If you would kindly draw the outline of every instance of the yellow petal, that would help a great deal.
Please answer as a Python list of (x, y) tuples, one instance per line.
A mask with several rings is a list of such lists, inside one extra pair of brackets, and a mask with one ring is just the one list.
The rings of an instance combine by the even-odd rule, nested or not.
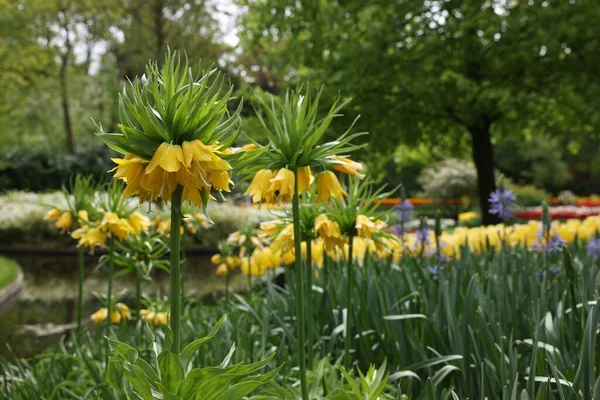
[(334, 173), (330, 171), (326, 171), (321, 173), (317, 177), (317, 202), (327, 202), (331, 198), (336, 198), (340, 199), (347, 194), (345, 190), (342, 187), (338, 179)]
[(227, 192), (231, 192), (229, 186), (231, 182), (229, 178), (229, 174), (225, 171), (211, 171), (208, 176), (209, 180), (213, 186), (217, 190), (223, 190)]
[(270, 180), (273, 178), (273, 172), (267, 169), (263, 169), (258, 171), (245, 192), (244, 195), (248, 195), (252, 196), (253, 203), (258, 203), (264, 201), (268, 196), (268, 190), (271, 184)]
[(55, 208), (47, 212), (47, 214), (44, 219), (49, 220), (53, 220), (58, 219), (61, 215), (61, 211)]
[(299, 193), (306, 191), (310, 191), (310, 186), (314, 180), (310, 166), (306, 166), (298, 169), (298, 185)]

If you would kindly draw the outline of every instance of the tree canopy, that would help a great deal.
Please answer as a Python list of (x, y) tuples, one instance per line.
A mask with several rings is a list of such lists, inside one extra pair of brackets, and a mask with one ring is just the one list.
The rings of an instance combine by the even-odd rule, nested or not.
[[(359, 0), (306, 2), (292, 7), (287, 0), (276, 0), (267, 2), (246, 1), (247, 12), (243, 18), (243, 42), (249, 52), (266, 53), (265, 63), (282, 78), (293, 83), (298, 77), (326, 83), (329, 88), (354, 98), (354, 111), (362, 116), (358, 127), (371, 132), (371, 149), (386, 152), (401, 143), (424, 141), (458, 151), (466, 145), (471, 147), (479, 178), (479, 199), (485, 205), (490, 192), (495, 189), (493, 141), (502, 136), (549, 134), (566, 136), (587, 135), (594, 133), (599, 123), (597, 96), (598, 59), (600, 3), (593, 0), (547, 1), (410, 0), (404, 1), (366, 2)], [(494, 222), (493, 217), (484, 212), (484, 222)]]
[[(236, 30), (241, 43), (234, 48), (224, 42), (222, 2), (173, 0), (128, 1), (104, 0), (0, 0), (0, 124), (3, 144), (20, 143), (27, 146), (38, 141), (73, 152), (93, 130), (91, 117), (112, 131), (117, 120), (117, 95), (124, 81), (142, 73), (148, 59), (161, 59), (166, 49), (185, 50), (191, 60), (215, 61), (236, 85), (240, 95), (251, 95), (253, 86), (275, 93), (308, 81), (315, 90), (325, 84), (324, 98), (353, 97), (352, 104), (332, 128), (345, 127), (360, 114), (356, 131), (369, 131), (369, 150), (365, 155), (376, 174), (395, 173), (390, 164), (403, 165), (402, 158), (413, 159), (415, 154), (472, 157), (478, 172), (479, 199), (483, 206), (494, 187), (494, 167), (532, 181), (511, 164), (510, 146), (524, 144), (518, 153), (525, 166), (544, 175), (538, 160), (551, 163), (546, 147), (568, 159), (570, 172), (560, 165), (537, 180), (559, 186), (571, 173), (600, 175), (597, 170), (584, 172), (580, 165), (594, 162), (600, 123), (600, 62), (600, 3), (596, 0), (403, 0), (376, 1), (350, 0), (313, 0), (297, 2), (286, 0), (230, 0), (238, 17)], [(251, 106), (244, 107), (247, 131), (259, 133)], [(485, 223), (495, 222), (490, 214), (484, 214)], [(505, 159), (495, 159), (494, 146), (501, 145), (497, 156)], [(548, 138), (543, 147), (535, 145)]]

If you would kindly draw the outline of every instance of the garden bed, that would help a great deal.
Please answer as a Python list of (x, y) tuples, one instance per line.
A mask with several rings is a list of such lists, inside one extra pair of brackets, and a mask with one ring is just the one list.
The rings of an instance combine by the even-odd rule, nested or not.
[[(0, 242), (2, 246), (0, 253), (10, 254), (12, 250), (20, 252), (41, 251), (48, 249), (48, 254), (55, 254), (51, 250), (72, 252), (73, 240), (54, 227), (54, 222), (45, 220), (46, 212), (55, 207), (63, 207), (66, 202), (61, 192), (39, 193), (15, 191), (0, 195)], [(190, 242), (188, 247), (201, 250), (192, 250), (202, 253), (202, 248), (209, 249), (216, 249), (218, 241), (224, 239), (232, 232), (250, 223), (257, 223), (273, 218), (273, 212), (266, 207), (262, 209), (254, 207), (237, 206), (231, 203), (212, 203), (209, 208), (210, 217), (215, 222), (211, 228), (197, 232), (193, 238), (188, 235)], [(137, 209), (149, 218), (164, 217), (168, 216), (168, 210), (155, 206), (151, 210), (148, 206)], [(130, 199), (133, 205), (137, 204), (137, 199)], [(190, 209), (186, 212), (198, 212), (199, 210)]]
[[(584, 219), (593, 216), (600, 215), (600, 206), (574, 206), (571, 205), (567, 206), (552, 206), (548, 209), (550, 216), (554, 219)], [(542, 217), (542, 207), (535, 207), (521, 210), (515, 213), (516, 218), (527, 220), (540, 220)]]

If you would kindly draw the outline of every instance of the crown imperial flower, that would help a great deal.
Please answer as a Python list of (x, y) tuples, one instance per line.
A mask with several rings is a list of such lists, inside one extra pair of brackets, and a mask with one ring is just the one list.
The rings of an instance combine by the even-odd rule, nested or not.
[(112, 148), (125, 156), (112, 159), (117, 166), (110, 172), (115, 172), (114, 177), (126, 183), (125, 196), (139, 196), (140, 202), (162, 199), (170, 202), (177, 187), (182, 186), (182, 200), (188, 199), (200, 207), (204, 206), (212, 198), (211, 192), (229, 191), (232, 184), (229, 173), (232, 169), (231, 163), (223, 158), (234, 155), (230, 148), (240, 131), (239, 108), (230, 116), (227, 106), (233, 88), (222, 92), (223, 76), (215, 70), (203, 71), (202, 75), (194, 76), (188, 66), (187, 59), (182, 63), (179, 54), (168, 52), (162, 69), (155, 62), (148, 65), (144, 77), (136, 79), (124, 88), (119, 104), (120, 133), (105, 133), (100, 125), (98, 135)]

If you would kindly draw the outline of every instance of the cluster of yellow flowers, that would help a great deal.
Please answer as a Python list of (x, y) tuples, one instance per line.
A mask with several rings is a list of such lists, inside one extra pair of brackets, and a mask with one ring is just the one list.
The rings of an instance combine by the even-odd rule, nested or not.
[[(294, 172), (286, 168), (282, 168), (278, 170), (263, 169), (258, 171), (251, 182), (245, 194), (251, 196), (253, 203), (267, 203), (290, 202), (294, 194), (295, 182)], [(326, 202), (331, 198), (341, 198), (347, 194), (341, 185), (336, 175), (330, 171), (324, 171), (317, 174), (316, 178), (317, 194), (317, 202)], [(337, 171), (353, 176), (364, 177), (358, 171), (362, 169), (362, 164), (351, 160), (349, 158), (336, 156), (330, 156), (329, 158), (338, 162), (331, 167)], [(298, 188), (299, 192), (310, 191), (310, 187), (315, 179), (310, 166), (298, 168)]]
[[(440, 255), (447, 258), (459, 258), (463, 247), (468, 246), (471, 252), (476, 254), (485, 251), (489, 246), (500, 250), (503, 244), (513, 247), (518, 246), (529, 249), (540, 243), (540, 233), (542, 229), (542, 223), (538, 221), (531, 221), (526, 224), (485, 226), (473, 228), (459, 227), (447, 232), (443, 232), (440, 237)], [(357, 220), (356, 227), (359, 234), (353, 241), (353, 259), (361, 266), (367, 254), (374, 259), (390, 259), (397, 263), (402, 257), (410, 255), (434, 255), (436, 251), (434, 232), (430, 230), (427, 237), (423, 238), (415, 233), (410, 233), (401, 238), (393, 234), (389, 234), (376, 240), (372, 239), (373, 234), (382, 231), (386, 226), (383, 221), (374, 221), (365, 216), (360, 216)], [(293, 244), (293, 224), (285, 224), (278, 219), (261, 224), (261, 229), (267, 235), (275, 237), (269, 246), (256, 247), (249, 261), (235, 256), (235, 263), (222, 260), (218, 254), (213, 257), (213, 262), (219, 266), (217, 274), (223, 275), (233, 268), (227, 265), (241, 266), (243, 274), (262, 275), (267, 271), (282, 265), (291, 265), (295, 260)], [(311, 241), (312, 262), (320, 268), (323, 264), (325, 255), (335, 262), (347, 260), (349, 253), (349, 241), (341, 235), (339, 226), (325, 215), (320, 215), (315, 222), (315, 231), (319, 237)], [(550, 230), (568, 244), (573, 243), (577, 238), (584, 241), (591, 240), (600, 230), (600, 215), (581, 220), (553, 221)], [(302, 242), (302, 258), (307, 259), (306, 243)]]
[[(212, 225), (203, 213), (196, 213), (194, 214), (185, 214), (183, 218), (184, 226), (180, 226), (180, 234), (183, 234), (186, 229), (189, 234), (196, 234), (200, 230), (208, 230)], [(155, 228), (156, 232), (163, 236), (168, 236), (171, 232), (171, 218), (163, 219), (163, 217), (159, 215), (152, 221), (152, 226)]]
[[(74, 230), (71, 235), (74, 239), (78, 240), (78, 246), (91, 248), (98, 247), (104, 248), (106, 245), (106, 241), (111, 235), (121, 241), (126, 240), (131, 234), (138, 234), (143, 231), (147, 231), (151, 223), (147, 217), (138, 212), (134, 212), (125, 217), (120, 217), (116, 212), (104, 212), (101, 221), (90, 221), (87, 210), (81, 210), (77, 212), (76, 218), (79, 228)], [(73, 228), (74, 218), (70, 211), (64, 211), (54, 208), (47, 213), (45, 219), (50, 220), (57, 220), (55, 227), (66, 233)]]
[(87, 247), (91, 249), (95, 247), (105, 248), (107, 238), (114, 237), (120, 241), (124, 241), (131, 235), (139, 235), (142, 231), (146, 232), (152, 223), (149, 218), (136, 211), (126, 216), (120, 216), (114, 212), (104, 212), (102, 219), (98, 222), (93, 223), (86, 219), (80, 219), (80, 228), (74, 231), (71, 235), (73, 238), (78, 240), (78, 246)]
[[(444, 245), (441, 251), (444, 255), (452, 257), (459, 257), (461, 247), (468, 246), (471, 252), (479, 253), (487, 249), (488, 245), (493, 248), (501, 249), (503, 243), (512, 247), (521, 247), (531, 249), (540, 242), (540, 233), (544, 227), (540, 221), (530, 221), (525, 224), (518, 224), (507, 226), (503, 224), (473, 228), (459, 227), (450, 232), (442, 233), (440, 240)], [(550, 230), (567, 244), (573, 243), (577, 238), (583, 241), (590, 241), (600, 230), (600, 216), (592, 216), (584, 220), (574, 219), (563, 221), (553, 221)]]
[(478, 218), (478, 214), (477, 213), (473, 211), (468, 211), (470, 212), (464, 212), (459, 214), (458, 217), (458, 222), (467, 222), (472, 221)]
[(229, 271), (235, 269), (241, 265), (241, 261), (240, 257), (236, 256), (228, 256), (224, 257), (220, 254), (216, 254), (212, 256), (211, 261), (214, 265), (217, 265), (216, 275), (221, 276), (228, 275)]
[(140, 312), (140, 317), (149, 324), (152, 324), (156, 326), (160, 326), (167, 325), (170, 319), (167, 312), (158, 311), (154, 311), (147, 309), (141, 309)]
[[(111, 324), (118, 324), (122, 321), (131, 319), (131, 312), (128, 306), (122, 303), (118, 303), (113, 308), (111, 312)], [(97, 324), (106, 321), (108, 315), (108, 311), (106, 307), (100, 309), (90, 316), (90, 319), (92, 322)]]
[[(244, 257), (246, 248), (242, 247), (239, 257), (224, 257), (220, 254), (215, 254), (212, 259), (213, 264), (218, 265), (216, 275), (226, 275), (231, 270), (239, 266), (244, 275), (260, 276), (280, 266), (292, 264), (295, 260), (293, 224), (278, 220), (261, 223), (259, 232), (251, 238), (254, 249), (250, 257)], [(347, 258), (349, 254), (349, 247), (348, 238), (344, 237), (338, 224), (323, 214), (315, 219), (315, 232), (319, 236), (311, 241), (311, 254), (312, 262), (319, 267), (323, 266), (325, 253), (333, 261), (339, 261)], [(382, 232), (387, 225), (384, 221), (374, 220), (364, 215), (359, 215), (356, 221), (356, 228), (358, 235), (353, 240), (353, 258), (362, 264), (366, 252), (370, 251), (381, 257), (388, 257), (397, 244), (389, 237), (373, 239), (373, 235)], [(237, 241), (240, 245), (246, 241), (246, 236), (234, 231), (229, 240)], [(307, 259), (307, 243), (302, 241), (302, 258)]]
[(172, 195), (178, 184), (183, 187), (183, 199), (188, 199), (195, 204), (202, 207), (202, 196), (210, 196), (211, 189), (229, 192), (232, 184), (229, 174), (232, 168), (230, 164), (220, 156), (232, 153), (231, 149), (222, 149), (220, 144), (207, 145), (196, 139), (191, 141), (185, 141), (180, 145), (163, 142), (156, 150), (151, 160), (147, 160), (139, 156), (129, 153), (122, 159), (118, 158), (111, 159), (118, 165), (111, 171), (115, 171), (115, 178), (123, 180), (126, 184), (124, 196), (139, 195), (140, 202), (151, 201), (161, 198), (166, 201), (170, 201)]
[[(68, 232), (72, 228), (73, 222), (73, 214), (69, 211), (64, 211), (54, 208), (49, 211), (46, 215), (45, 220), (53, 221), (56, 220), (55, 227), (64, 233)], [(87, 211), (80, 211), (80, 218), (84, 218), (87, 220)]]
[(185, 224), (187, 232), (191, 234), (196, 234), (200, 230), (207, 230), (211, 228), (211, 223), (203, 213), (197, 213), (193, 214), (185, 214), (183, 220)]

